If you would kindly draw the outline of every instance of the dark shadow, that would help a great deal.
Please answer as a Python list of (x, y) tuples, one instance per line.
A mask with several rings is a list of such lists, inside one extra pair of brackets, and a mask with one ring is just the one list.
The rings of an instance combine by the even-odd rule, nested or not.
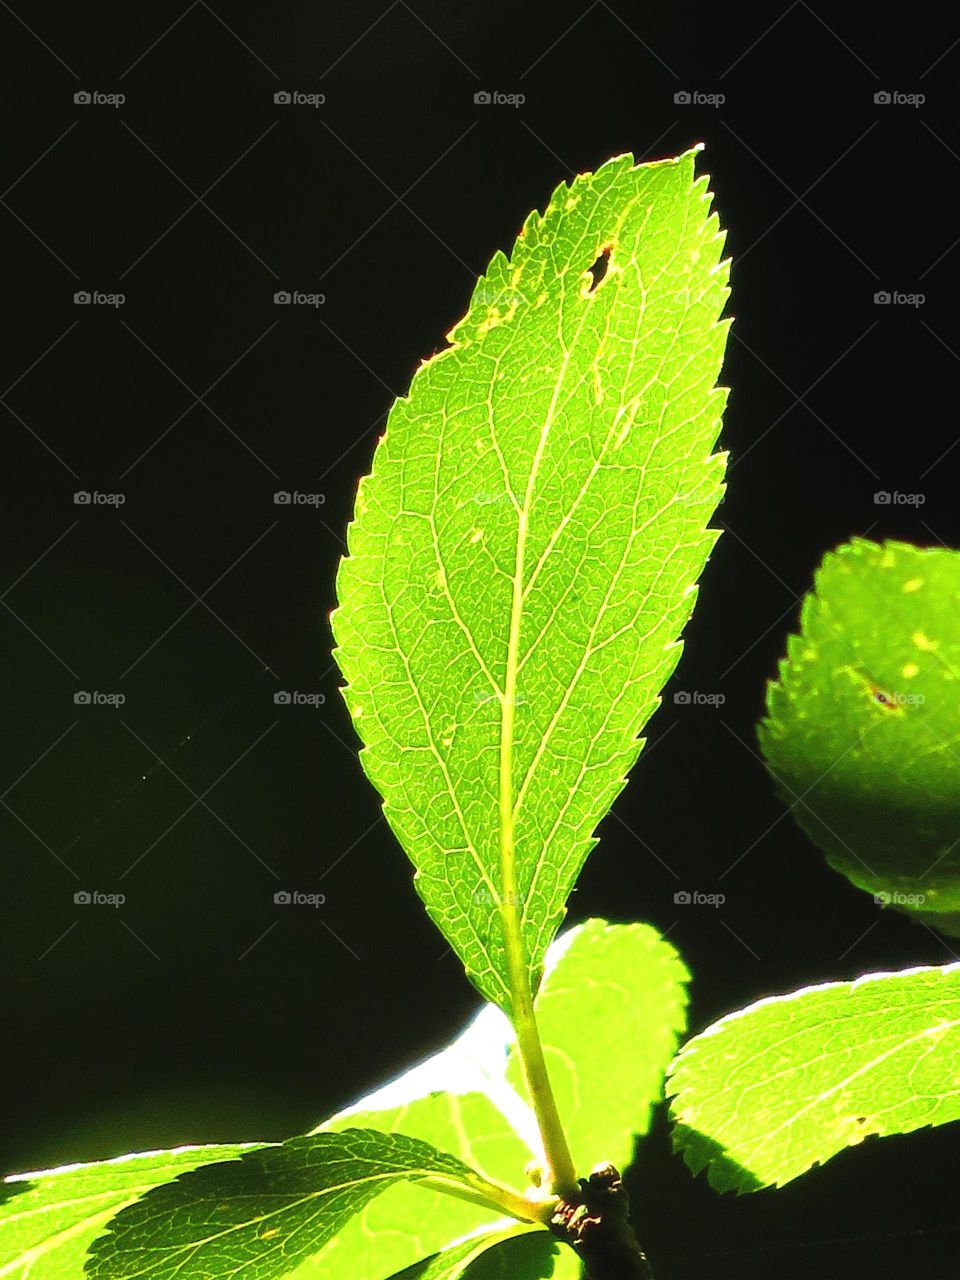
[(39, 1183), (28, 1181), (20, 1181), (16, 1182), (0, 1182), (0, 1204), (7, 1202), (17, 1196), (37, 1187)]
[(691, 1172), (696, 1175), (706, 1170), (710, 1186), (720, 1192), (734, 1191), (740, 1194), (761, 1190), (766, 1185), (751, 1172), (730, 1157), (720, 1143), (679, 1122), (673, 1125), (673, 1149), (682, 1155)]
[[(548, 1280), (553, 1275), (556, 1256), (562, 1246), (545, 1231), (516, 1238), (494, 1246), (467, 1267), (463, 1273), (463, 1280)], [(392, 1276), (390, 1280), (419, 1280), (429, 1274), (429, 1269), (440, 1255), (434, 1255)]]

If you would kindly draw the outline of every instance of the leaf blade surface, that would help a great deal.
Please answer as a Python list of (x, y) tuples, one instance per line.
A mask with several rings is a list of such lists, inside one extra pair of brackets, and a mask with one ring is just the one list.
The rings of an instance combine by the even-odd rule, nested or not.
[[(678, 657), (677, 639), (692, 609), (696, 582), (716, 537), (706, 526), (721, 493), (723, 458), (713, 455), (725, 394), (716, 388), (727, 328), (718, 318), (727, 294), (721, 235), (692, 152), (671, 161), (636, 166), (624, 155), (558, 189), (544, 214), (531, 213), (509, 259), (495, 255), (447, 349), (419, 368), (407, 397), (395, 402), (370, 475), (361, 482), (340, 575), (333, 625), (348, 707), (365, 746), (361, 758), (401, 844), (417, 868), (416, 884), (426, 906), (484, 996), (510, 1011), (511, 986), (503, 920), (517, 911), (532, 990), (595, 832), (642, 748), (639, 736)], [(609, 260), (598, 285), (588, 269), (605, 249)]]
[(390, 1185), (401, 1180), (442, 1182), (476, 1194), (483, 1192), (484, 1181), (459, 1160), (414, 1138), (351, 1128), (338, 1133), (322, 1133), (247, 1152), (237, 1160), (205, 1165), (155, 1189), (120, 1213), (92, 1246), (86, 1272), (95, 1280), (191, 1280), (267, 1280), (287, 1274), (331, 1240), (345, 1222)]
[(706, 1167), (710, 1181), (719, 1190), (747, 1191), (782, 1184), (869, 1136), (903, 1133), (960, 1119), (960, 1095), (954, 1086), (960, 1072), (960, 963), (944, 967), (927, 967), (805, 988), (788, 996), (768, 998), (721, 1019), (684, 1046), (670, 1071), (671, 1114), (676, 1122), (675, 1143), (695, 1173)]

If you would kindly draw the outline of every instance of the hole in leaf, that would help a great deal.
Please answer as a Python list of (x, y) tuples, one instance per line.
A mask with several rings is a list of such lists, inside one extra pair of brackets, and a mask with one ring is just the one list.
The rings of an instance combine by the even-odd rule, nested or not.
[(589, 270), (593, 280), (586, 291), (593, 294), (606, 275), (613, 247), (612, 245), (605, 245)]

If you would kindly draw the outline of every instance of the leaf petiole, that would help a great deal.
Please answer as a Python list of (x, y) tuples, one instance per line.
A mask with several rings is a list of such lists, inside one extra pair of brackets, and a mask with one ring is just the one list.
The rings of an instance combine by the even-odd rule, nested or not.
[(553, 1196), (543, 1200), (530, 1200), (514, 1189), (496, 1181), (485, 1179), (474, 1189), (461, 1182), (440, 1177), (426, 1177), (419, 1180), (421, 1185), (440, 1193), (487, 1208), (499, 1209), (510, 1216), (524, 1222), (548, 1224), (558, 1198)]

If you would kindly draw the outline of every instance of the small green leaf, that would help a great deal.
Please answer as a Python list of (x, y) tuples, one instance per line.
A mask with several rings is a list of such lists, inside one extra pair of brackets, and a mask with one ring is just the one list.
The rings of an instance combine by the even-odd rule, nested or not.
[[(685, 970), (674, 949), (646, 925), (619, 926), (592, 919), (567, 931), (549, 949), (536, 1006), (545, 1052), (579, 1171), (585, 1174), (602, 1159), (623, 1167), (632, 1158), (633, 1134), (646, 1132), (652, 1103), (662, 1095), (662, 1081), (683, 1024)], [(323, 1124), (322, 1130), (358, 1126), (405, 1133), (455, 1155), (486, 1176), (518, 1187), (529, 1159), (543, 1159), (535, 1119), (526, 1101), (510, 1024), (497, 1008), (489, 1004), (448, 1048)], [(474, 1229), (492, 1225), (489, 1211), (410, 1185), (394, 1185), (354, 1217), (322, 1251), (299, 1268), (292, 1280), (381, 1280)]]
[(671, 1071), (668, 1092), (674, 1095), (670, 1111), (677, 1123), (674, 1141), (695, 1173), (706, 1167), (716, 1189), (744, 1191), (787, 1182), (869, 1136), (903, 1133), (960, 1119), (960, 963), (942, 968), (922, 968), (806, 988), (784, 997), (768, 998), (720, 1020), (684, 1045)]
[(175, 1150), (133, 1155), (96, 1163), (76, 1164), (42, 1172), (16, 1175), (4, 1180), (0, 1200), (0, 1276), (7, 1280), (79, 1280), (88, 1247), (115, 1213), (138, 1199), (140, 1195), (196, 1166), (238, 1156), (248, 1145), (188, 1147)]
[(578, 1280), (580, 1268), (575, 1254), (550, 1236), (545, 1230), (515, 1225), (505, 1231), (486, 1232), (454, 1245), (435, 1256), (395, 1274), (389, 1280), (549, 1280)]
[(352, 1128), (339, 1133), (322, 1133), (247, 1152), (236, 1160), (202, 1166), (153, 1191), (113, 1219), (106, 1234), (95, 1240), (86, 1267), (93, 1280), (132, 1280), (143, 1275), (153, 1280), (228, 1280), (242, 1271), (247, 1280), (266, 1280), (286, 1274), (319, 1249), (361, 1208), (398, 1179), (442, 1183), (460, 1192), (481, 1196), (489, 1189), (482, 1178), (457, 1159), (413, 1138)]
[[(690, 976), (674, 948), (647, 924), (611, 925), (595, 918), (559, 938), (552, 953), (558, 955), (537, 996), (536, 1007), (547, 1066), (577, 1170), (583, 1177), (601, 1160), (622, 1169), (632, 1160), (634, 1136), (647, 1133), (654, 1103), (662, 1099), (664, 1076), (686, 1023), (686, 982)], [(526, 1098), (519, 1055), (512, 1050), (507, 1079)]]
[(823, 850), (830, 864), (883, 905), (896, 907), (951, 932), (960, 933), (960, 636), (960, 552), (891, 542), (878, 544), (858, 539), (827, 555), (816, 576), (815, 589), (803, 602), (800, 634), (790, 637), (777, 681), (768, 690), (768, 715), (759, 728), (760, 745), (772, 774), (802, 828)]
[(389, 1280), (461, 1280), (470, 1264), (503, 1238), (496, 1232), (484, 1232), (463, 1243), (451, 1246), (440, 1253), (406, 1268), (401, 1272), (395, 1272)]
[(513, 1237), (495, 1246), (471, 1263), (464, 1273), (464, 1280), (581, 1280), (582, 1270), (578, 1257), (570, 1247), (557, 1241), (546, 1230), (534, 1230)]
[[(489, 1227), (500, 1216), (497, 1211), (433, 1192), (421, 1186), (402, 1182), (393, 1185), (357, 1213), (319, 1253), (300, 1266), (291, 1280), (381, 1280), (478, 1228)], [(529, 1151), (502, 1113), (484, 1093), (458, 1094), (437, 1091), (445, 1073), (452, 1088), (456, 1082), (456, 1068), (448, 1057), (448, 1072), (435, 1071), (422, 1087), (434, 1090), (417, 1097), (417, 1083), (397, 1081), (393, 1093), (408, 1099), (395, 1105), (358, 1107), (324, 1124), (323, 1131), (337, 1132), (355, 1126), (405, 1134), (457, 1155), (479, 1172), (500, 1181), (521, 1184)]]
[(544, 214), (530, 214), (510, 255), (495, 254), (447, 348), (418, 368), (407, 397), (396, 400), (369, 474), (360, 485), (332, 621), (348, 707), (363, 743), (362, 764), (384, 799), (384, 813), (417, 870), (417, 890), (482, 994), (508, 1012), (525, 981), (536, 991), (545, 952), (563, 918), (567, 895), (643, 743), (639, 737), (679, 656), (678, 638), (694, 607), (694, 586), (717, 535), (706, 527), (721, 494), (724, 459), (713, 455), (726, 393), (716, 387), (728, 325), (718, 319), (728, 293), (722, 235), (692, 151), (674, 160), (637, 165), (625, 154), (557, 189)]

